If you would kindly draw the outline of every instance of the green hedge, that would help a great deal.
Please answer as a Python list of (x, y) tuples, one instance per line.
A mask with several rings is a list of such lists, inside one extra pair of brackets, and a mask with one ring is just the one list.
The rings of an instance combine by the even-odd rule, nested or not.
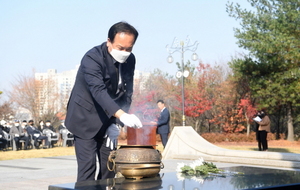
[[(255, 132), (251, 132), (248, 137), (247, 134), (237, 133), (205, 133), (201, 134), (202, 137), (208, 141), (212, 143), (221, 142), (256, 142), (256, 134)], [(276, 140), (276, 134), (274, 133), (268, 133), (267, 138), (269, 140)], [(280, 138), (281, 139), (285, 139), (285, 135), (281, 133)]]

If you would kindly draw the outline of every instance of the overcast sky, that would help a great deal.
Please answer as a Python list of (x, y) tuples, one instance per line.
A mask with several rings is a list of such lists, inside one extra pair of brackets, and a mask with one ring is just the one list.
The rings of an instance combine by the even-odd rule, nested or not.
[[(180, 41), (185, 39), (189, 35), (192, 43), (198, 40), (199, 44), (196, 52), (200, 59), (206, 63), (227, 62), (237, 52), (244, 51), (237, 46), (233, 31), (233, 27), (239, 27), (239, 22), (227, 15), (226, 6), (227, 1), (223, 0), (147, 0), (74, 0), (0, 0), (0, 7), (1, 16), (0, 21), (0, 62), (1, 66), (0, 73), (0, 91), (9, 90), (10, 85), (18, 75), (23, 74), (30, 75), (35, 68), (36, 72), (45, 72), (49, 69), (57, 69), (57, 73), (73, 69), (79, 64), (82, 57), (89, 49), (107, 40), (107, 33), (110, 26), (119, 21), (126, 21), (136, 27), (140, 34), (133, 51), (137, 59), (136, 69), (148, 72), (158, 68), (175, 76), (177, 69), (175, 62), (180, 62), (181, 53), (173, 53), (174, 63), (170, 64), (166, 61), (168, 56), (166, 45), (171, 45), (175, 36)], [(250, 4), (245, 0), (233, 0), (229, 2), (238, 2), (245, 8), (250, 8)], [(192, 53), (188, 51), (184, 53), (185, 61), (191, 58)], [(192, 62), (197, 65), (199, 61)]]

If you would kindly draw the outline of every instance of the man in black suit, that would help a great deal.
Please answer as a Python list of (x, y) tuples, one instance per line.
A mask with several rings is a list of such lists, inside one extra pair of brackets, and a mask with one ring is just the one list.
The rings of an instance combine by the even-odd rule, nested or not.
[[(138, 36), (137, 30), (132, 26), (125, 22), (120, 22), (115, 24), (109, 29), (107, 41), (93, 48), (86, 53), (82, 59), (81, 64), (77, 73), (75, 84), (72, 91), (67, 108), (67, 113), (65, 121), (65, 125), (70, 132), (74, 134), (75, 150), (77, 159), (78, 169), (77, 181), (81, 181), (110, 178), (114, 177), (115, 173), (107, 169), (107, 162), (109, 154), (112, 150), (116, 149), (116, 144), (119, 133), (119, 129), (116, 123), (130, 127), (138, 128), (142, 127), (142, 123), (135, 115), (127, 113), (131, 104), (132, 99), (135, 62), (135, 57), (131, 52)], [(100, 168), (96, 177), (95, 174), (97, 173), (96, 160), (96, 156), (98, 157)]]
[(165, 149), (166, 144), (167, 144), (169, 132), (169, 128), (170, 114), (168, 109), (166, 108), (163, 100), (158, 100), (157, 103), (157, 105), (161, 112), (157, 122), (155, 122), (153, 123), (157, 125), (157, 134), (160, 134), (161, 139), (164, 147)]
[(38, 129), (38, 128), (34, 126), (34, 122), (33, 120), (29, 120), (28, 124), (29, 124), (27, 128), (26, 129), (27, 132), (31, 137), (34, 141), (34, 146), (38, 149), (40, 144), (39, 141), (44, 141), (44, 147), (42, 148), (46, 149), (50, 146), (49, 145), (48, 137), (43, 135)]

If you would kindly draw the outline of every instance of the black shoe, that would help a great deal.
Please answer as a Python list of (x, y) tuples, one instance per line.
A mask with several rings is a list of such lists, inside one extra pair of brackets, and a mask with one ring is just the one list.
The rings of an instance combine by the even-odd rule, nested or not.
[(48, 149), (48, 147), (46, 146), (44, 146), (43, 149)]

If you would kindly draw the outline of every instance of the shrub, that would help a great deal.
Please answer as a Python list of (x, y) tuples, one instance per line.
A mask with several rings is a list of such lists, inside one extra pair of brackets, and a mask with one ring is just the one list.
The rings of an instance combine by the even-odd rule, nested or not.
[[(208, 141), (212, 143), (221, 142), (256, 142), (256, 134), (255, 132), (251, 132), (248, 137), (246, 133), (205, 133), (201, 134), (202, 137)], [(272, 133), (268, 133), (267, 139), (270, 140), (276, 140), (276, 134)], [(280, 139), (285, 139), (285, 135), (284, 134), (280, 134)]]

